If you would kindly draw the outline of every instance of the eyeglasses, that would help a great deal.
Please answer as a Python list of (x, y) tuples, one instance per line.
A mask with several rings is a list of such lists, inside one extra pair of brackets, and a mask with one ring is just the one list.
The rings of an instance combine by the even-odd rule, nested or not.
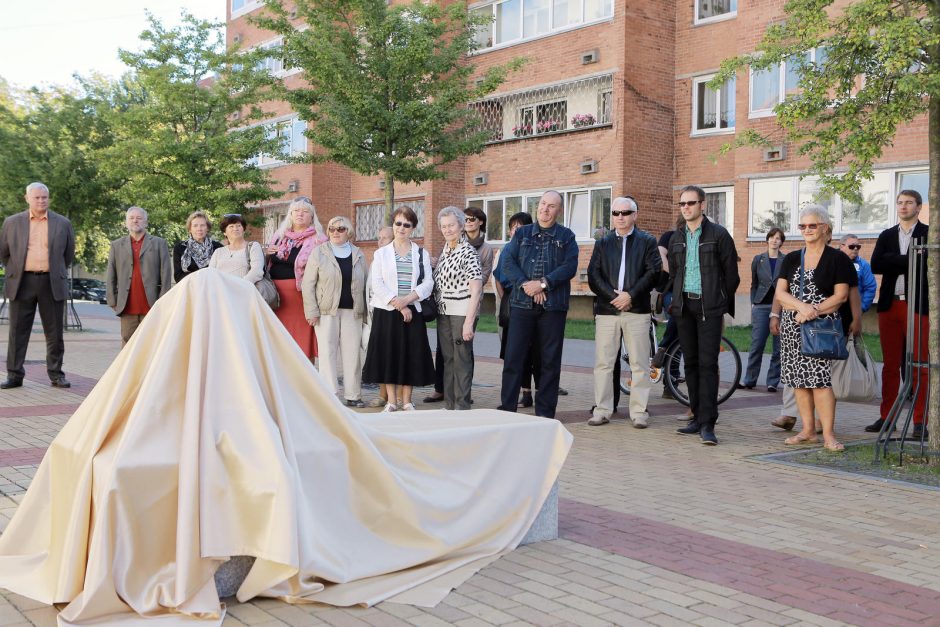
[(469, 215), (465, 217), (465, 221), (468, 222), (474, 222), (478, 221), (478, 218), (475, 216)]
[(850, 245), (846, 245), (851, 250), (859, 250), (863, 247), (862, 246), (861, 244), (854, 244)]
[(697, 200), (695, 201), (681, 201), (676, 204), (680, 207), (693, 206), (698, 204), (703, 201)]
[(327, 228), (330, 233), (336, 232), (343, 233), (347, 231), (347, 227), (343, 226), (331, 226)]
[(243, 216), (239, 213), (230, 213), (222, 215), (225, 218), (239, 218)]
[(617, 211), (615, 210), (610, 212), (613, 217), (627, 216), (632, 215), (637, 212), (631, 210), (627, 210)]
[(821, 225), (818, 223), (809, 223), (805, 224), (798, 224), (797, 226), (800, 231), (807, 230), (815, 230)]
[(395, 221), (394, 226), (398, 227), (402, 227), (408, 229), (412, 228), (412, 224), (408, 222)]

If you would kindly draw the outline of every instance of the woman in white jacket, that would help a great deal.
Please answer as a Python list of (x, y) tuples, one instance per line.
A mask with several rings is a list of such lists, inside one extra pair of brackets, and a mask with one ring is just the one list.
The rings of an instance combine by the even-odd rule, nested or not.
[(433, 281), (429, 254), (410, 240), (417, 223), (417, 216), (410, 207), (397, 208), (392, 218), (393, 242), (375, 251), (370, 276), (372, 294), (373, 320), (363, 377), (364, 382), (384, 385), (388, 401), (383, 412), (396, 411), (395, 399), (401, 398), (403, 411), (416, 409), (411, 399), (413, 386), (433, 385), (435, 373), (420, 302), (432, 295)]
[(338, 365), (341, 359), (344, 376), (343, 392), (347, 406), (362, 407), (360, 379), (361, 372), (360, 345), (366, 313), (365, 294), (366, 261), (360, 249), (349, 242), (352, 226), (346, 216), (336, 216), (329, 221), (327, 229), (329, 240), (315, 248), (307, 262), (301, 286), (306, 321), (316, 328), (319, 352), (319, 371), (334, 394), (338, 391)]

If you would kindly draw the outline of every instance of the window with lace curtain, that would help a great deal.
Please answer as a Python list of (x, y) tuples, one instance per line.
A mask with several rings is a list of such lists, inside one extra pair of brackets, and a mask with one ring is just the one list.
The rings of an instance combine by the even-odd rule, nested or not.
[(737, 8), (737, 0), (695, 0), (695, 24), (706, 22), (721, 20), (731, 18), (736, 16)]
[(692, 108), (693, 112), (692, 135), (732, 132), (735, 130), (735, 79), (731, 78), (723, 83), (718, 89), (713, 89), (707, 85), (714, 75), (693, 78)]

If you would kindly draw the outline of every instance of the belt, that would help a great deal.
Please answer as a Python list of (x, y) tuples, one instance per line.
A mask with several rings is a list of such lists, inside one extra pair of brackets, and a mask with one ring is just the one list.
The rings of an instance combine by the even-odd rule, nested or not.
[(701, 293), (687, 292), (683, 292), (685, 298), (687, 298), (691, 300), (700, 300), (702, 297)]
[(906, 301), (906, 295), (894, 295), (893, 298), (894, 300), (905, 301)]
[(47, 271), (24, 271), (24, 274), (39, 275), (46, 275), (50, 273)]

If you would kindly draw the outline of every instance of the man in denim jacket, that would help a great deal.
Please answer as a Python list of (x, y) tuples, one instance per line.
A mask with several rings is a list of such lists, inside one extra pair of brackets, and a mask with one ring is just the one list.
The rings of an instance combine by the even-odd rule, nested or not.
[(541, 348), (541, 367), (538, 393), (535, 399), (536, 415), (553, 418), (556, 411), (565, 325), (570, 295), (570, 281), (577, 271), (579, 249), (573, 231), (555, 222), (563, 209), (561, 195), (553, 190), (543, 193), (538, 206), (537, 223), (520, 227), (501, 253), (503, 278), (513, 285), (510, 306), (510, 333), (504, 363), (500, 409), (516, 412), (522, 379), (523, 363), (533, 341)]

